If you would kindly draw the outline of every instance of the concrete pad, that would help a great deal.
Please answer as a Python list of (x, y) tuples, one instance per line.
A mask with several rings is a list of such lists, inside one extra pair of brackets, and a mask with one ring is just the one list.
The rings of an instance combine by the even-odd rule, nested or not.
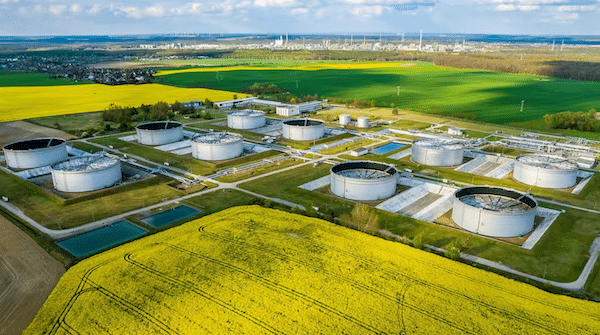
[(51, 173), (50, 166), (46, 166), (44, 167), (36, 168), (22, 171), (15, 173), (15, 175), (23, 179), (27, 180), (36, 177), (49, 174)]
[(414, 215), (413, 214), (413, 218), (429, 222), (434, 222), (438, 218), (453, 208), (453, 193), (449, 195), (446, 195), (435, 201)]
[(497, 179), (501, 179), (514, 170), (515, 164), (514, 160), (512, 162), (505, 164), (501, 165), (500, 167), (486, 175), (486, 176)]
[(156, 149), (169, 152), (187, 147), (191, 147), (191, 143), (190, 140), (183, 140), (181, 141), (180, 141), (154, 147)]
[(551, 225), (562, 212), (556, 210), (545, 208), (539, 207), (538, 210), (537, 216), (541, 216), (545, 218), (538, 226), (530, 235), (521, 247), (528, 250), (531, 250), (543, 235), (550, 227)]
[(171, 153), (179, 155), (185, 155), (190, 154), (192, 153), (192, 149), (191, 146), (171, 151)]
[(319, 188), (323, 187), (329, 184), (330, 184), (330, 175), (328, 175), (323, 177), (304, 184), (299, 186), (299, 188), (300, 188), (312, 191)]
[(423, 197), (429, 193), (426, 183), (423, 183), (400, 193), (376, 206), (376, 208), (390, 212), (395, 213), (399, 210), (409, 205), (415, 201)]
[(125, 141), (133, 141), (137, 140), (137, 135), (128, 135), (130, 136), (121, 137), (118, 139)]
[[(593, 173), (587, 172), (585, 172), (591, 174), (586, 177), (582, 177), (585, 178), (579, 182), (575, 187), (572, 192), (572, 194), (576, 194), (576, 195), (580, 194), (580, 193), (591, 179), (591, 178), (593, 175)], [(585, 171), (579, 171), (580, 173)]]
[(87, 152), (67, 145), (66, 148), (68, 154), (74, 156), (78, 156), (89, 155), (91, 154)]
[(387, 157), (387, 158), (399, 160), (410, 155), (412, 151), (411, 151), (410, 147), (409, 149), (406, 149), (394, 154)]

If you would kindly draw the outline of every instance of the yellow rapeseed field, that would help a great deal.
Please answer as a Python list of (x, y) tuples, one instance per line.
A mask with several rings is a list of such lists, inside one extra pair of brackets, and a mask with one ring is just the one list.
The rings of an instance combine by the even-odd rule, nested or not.
[(396, 67), (409, 67), (414, 64), (408, 63), (392, 63), (380, 62), (378, 63), (323, 63), (311, 65), (297, 66), (285, 66), (263, 67), (239, 66), (207, 67), (200, 67), (176, 70), (165, 70), (159, 71), (155, 76), (167, 75), (180, 73), (199, 72), (218, 72), (227, 71), (250, 70), (289, 70), (312, 71), (331, 69), (342, 70), (370, 69)]
[(373, 237), (320, 220), (254, 206), (229, 209), (117, 248), (83, 261), (69, 269), (24, 334), (233, 334), (561, 334), (595, 334), (600, 328), (600, 304), (548, 293), (533, 287), (400, 244)]
[[(159, 101), (165, 101), (171, 103), (177, 101), (203, 100), (207, 98), (213, 101), (231, 100), (236, 93), (231, 92), (197, 88), (181, 88), (156, 84), (111, 86), (99, 84), (90, 84), (86, 85), (49, 86), (39, 87), (0, 87), (0, 122), (55, 115), (69, 114), (104, 110), (112, 103), (125, 106), (138, 106), (142, 104), (153, 104)], [(246, 97), (246, 95), (237, 93), (238, 97)]]

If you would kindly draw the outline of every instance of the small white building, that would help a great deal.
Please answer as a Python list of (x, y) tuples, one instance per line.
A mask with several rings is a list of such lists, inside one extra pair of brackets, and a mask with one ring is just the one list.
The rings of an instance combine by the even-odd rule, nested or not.
[(311, 112), (321, 110), (323, 105), (323, 101), (310, 101), (312, 102), (307, 102), (299, 104), (276, 107), (276, 113), (281, 116), (291, 116), (298, 115), (305, 112)]
[(350, 155), (356, 157), (364, 155), (368, 153), (369, 151), (369, 150), (363, 147), (359, 147), (359, 148), (352, 149), (350, 152)]
[(452, 127), (448, 128), (448, 134), (451, 135), (459, 135), (457, 136), (463, 135), (463, 134), (462, 130), (456, 127)]
[(242, 106), (251, 103), (258, 99), (255, 97), (249, 97), (251, 98), (246, 98), (231, 100), (215, 102), (213, 103), (220, 109), (229, 109), (233, 108), (237, 106)]
[(200, 107), (202, 104), (202, 102), (200, 101), (188, 101), (183, 103), (184, 107), (190, 108), (188, 107), (190, 107), (195, 109)]

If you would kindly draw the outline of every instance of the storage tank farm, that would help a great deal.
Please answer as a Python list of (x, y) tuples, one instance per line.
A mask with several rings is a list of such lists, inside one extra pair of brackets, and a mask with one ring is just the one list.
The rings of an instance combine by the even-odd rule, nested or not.
[(183, 132), (183, 124), (178, 122), (166, 121), (159, 121), (157, 122), (150, 122), (138, 125), (136, 128), (137, 135), (137, 139), (140, 144), (156, 146), (175, 142), (183, 140), (184, 137)]
[(351, 121), (351, 116), (348, 114), (340, 114), (339, 117), (339, 124), (342, 125), (349, 125)]
[(369, 118), (367, 117), (357, 117), (357, 127), (360, 128), (369, 128), (370, 126), (369, 122)]
[(576, 163), (564, 158), (554, 156), (535, 154), (525, 154), (517, 156), (513, 176), (516, 180), (525, 184), (546, 188), (555, 189), (561, 189), (573, 187), (576, 183), (578, 174), (578, 166)]
[(58, 138), (36, 138), (13, 142), (8, 144), (3, 147), (4, 156), (8, 167), (16, 169), (29, 169), (42, 167), (51, 165), (58, 162), (66, 160), (68, 157), (65, 140)]
[(450, 167), (462, 164), (464, 157), (464, 146), (458, 141), (449, 139), (429, 138), (422, 138), (413, 141), (411, 149), (411, 158), (413, 162), (424, 165), (440, 167)]
[(236, 129), (253, 129), (263, 127), (266, 125), (266, 117), (264, 112), (252, 110), (243, 110), (239, 111), (228, 113), (227, 118), (227, 124), (229, 128)]
[(112, 186), (122, 181), (121, 162), (117, 157), (103, 153), (99, 154), (81, 156), (57, 163), (51, 166), (51, 172), (54, 188), (59, 191), (66, 192), (85, 192), (98, 190)]
[(471, 232), (494, 237), (513, 237), (525, 235), (533, 230), (535, 218), (538, 208), (537, 201), (529, 195), (510, 189), (487, 186), (468, 186), (455, 191), (452, 219), (459, 227)]
[(299, 141), (306, 141), (315, 140), (323, 137), (325, 132), (325, 124), (322, 120), (308, 119), (291, 119), (283, 122), (282, 129), (282, 133), (283, 137), (289, 139)]
[(192, 156), (197, 159), (211, 161), (226, 160), (241, 156), (243, 153), (243, 138), (241, 135), (227, 132), (217, 132), (204, 134), (195, 137), (191, 140), (192, 148)]
[(395, 194), (397, 185), (397, 171), (394, 166), (378, 162), (366, 161), (349, 161), (336, 164), (330, 169), (330, 188), (332, 193), (340, 197), (353, 200), (366, 201), (371, 201), (389, 198)]

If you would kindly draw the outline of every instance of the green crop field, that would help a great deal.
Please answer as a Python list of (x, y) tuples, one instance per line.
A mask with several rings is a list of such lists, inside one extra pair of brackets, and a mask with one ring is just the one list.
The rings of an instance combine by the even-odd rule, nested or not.
[(30, 86), (51, 86), (68, 85), (89, 84), (89, 82), (76, 82), (72, 80), (64, 79), (57, 79), (51, 78), (49, 74), (37, 73), (8, 72), (0, 71), (0, 87)]
[(397, 243), (383, 240), (317, 219), (253, 206), (233, 208), (130, 243), (87, 259), (68, 270), (24, 334), (104, 334), (222, 334), (233, 333), (256, 334), (486, 334), (498, 333), (523, 334), (594, 334), (600, 327), (600, 308), (598, 304), (548, 293), (524, 284)]
[[(233, 68), (201, 68), (157, 73), (163, 84), (188, 87), (201, 87), (240, 92), (242, 88), (257, 82), (271, 82), (299, 96), (317, 93), (321, 96), (337, 97), (347, 99), (374, 100), (379, 103), (395, 104), (398, 108), (428, 113), (465, 118), (500, 124), (541, 119), (544, 114), (579, 110), (600, 109), (600, 82), (587, 82), (559, 79), (541, 81), (539, 76), (501, 73), (444, 67), (422, 62), (413, 62), (414, 66), (403, 66), (396, 63), (388, 63), (387, 67), (361, 67), (356, 63), (347, 69), (338, 64), (318, 66), (300, 66), (280, 69), (260, 67), (252, 69), (247, 66), (241, 67), (237, 71)], [(520, 112), (521, 100), (525, 100), (524, 111)], [(400, 86), (400, 95), (396, 94)]]

